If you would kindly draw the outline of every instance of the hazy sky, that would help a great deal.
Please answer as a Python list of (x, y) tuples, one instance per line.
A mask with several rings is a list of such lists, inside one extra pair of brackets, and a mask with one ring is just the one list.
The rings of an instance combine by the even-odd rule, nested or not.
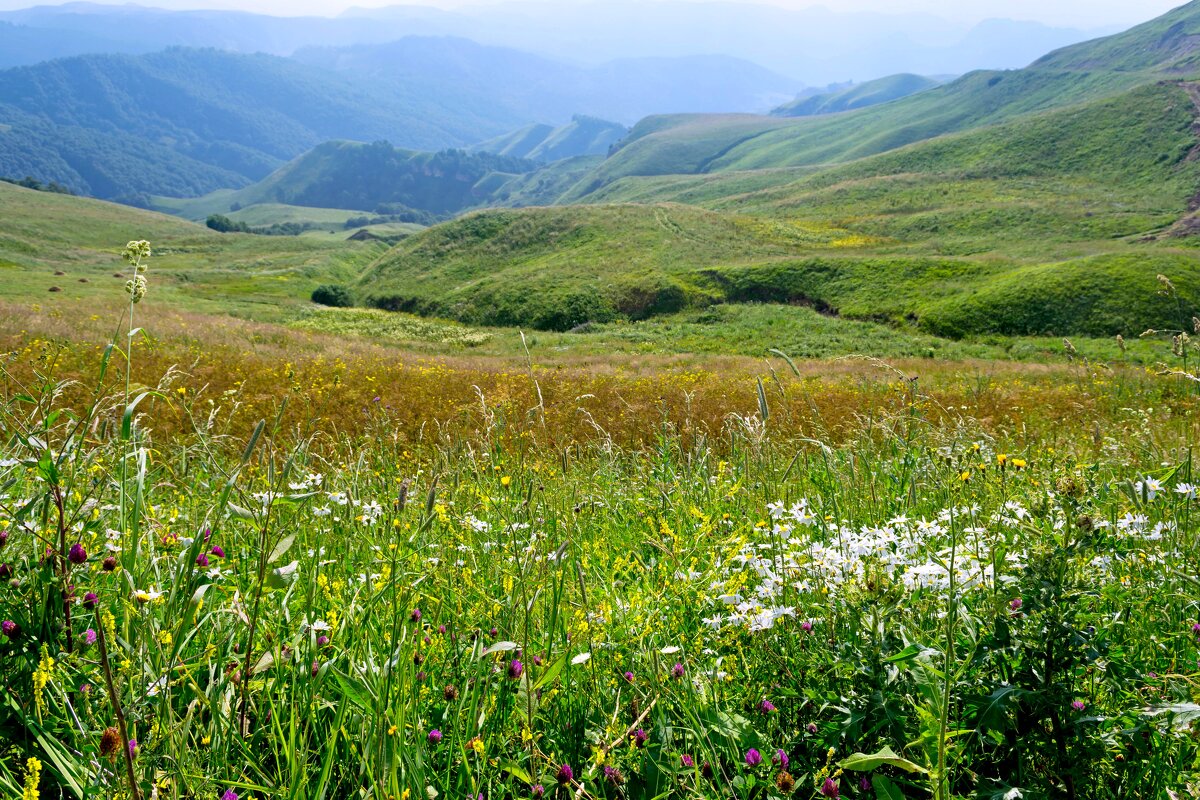
[[(1035, 20), (1058, 26), (1086, 29), (1116, 25), (1130, 25), (1150, 19), (1182, 4), (1185, 0), (819, 0), (723, 0), (727, 2), (767, 3), (785, 7), (802, 8), (820, 5), (839, 11), (871, 11), (896, 13), (923, 12), (954, 20), (972, 21), (996, 17), (1014, 19)], [(452, 8), (491, 2), (496, 0), (134, 0), (141, 5), (180, 8), (229, 8), (281, 15), (310, 14), (334, 15), (349, 6), (422, 5)], [(51, 0), (0, 0), (0, 9), (13, 9), (42, 4), (56, 4)], [(591, 4), (604, 0), (552, 0), (556, 3)], [(113, 3), (122, 0), (98, 0)]]

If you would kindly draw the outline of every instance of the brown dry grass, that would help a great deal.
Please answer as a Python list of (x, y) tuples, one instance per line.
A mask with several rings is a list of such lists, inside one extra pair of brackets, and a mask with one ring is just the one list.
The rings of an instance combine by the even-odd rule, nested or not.
[[(639, 356), (635, 358), (559, 357), (552, 353), (533, 352), (533, 368), (514, 358), (416, 355), (397, 347), (233, 319), (147, 307), (138, 309), (138, 324), (151, 334), (135, 341), (134, 382), (163, 388), (170, 398), (145, 405), (154, 430), (162, 434), (189, 429), (188, 417), (207, 418), (213, 412), (231, 434), (242, 434), (260, 419), (274, 417), (287, 396), (284, 426), (291, 430), (323, 430), (357, 434), (383, 424), (402, 438), (430, 437), (440, 431), (478, 434), (485, 431), (533, 437), (553, 446), (606, 437), (620, 444), (647, 445), (667, 426), (688, 436), (715, 436), (759, 412), (757, 379), (763, 379), (772, 433), (837, 441), (908, 413), (914, 388), (903, 376), (918, 376), (921, 417), (941, 425), (971, 425), (986, 433), (1085, 434), (1126, 406), (1156, 405), (1189, 424), (1195, 403), (1168, 383), (1134, 370), (1114, 374), (1082, 367), (981, 362), (903, 361), (886, 364), (866, 359), (798, 362), (796, 376), (785, 363), (734, 357)], [(0, 345), (11, 352), (9, 370), (25, 379), (54, 361), (56, 376), (91, 379), (121, 316), (120, 307), (75, 306), (48, 311), (0, 303)], [(73, 390), (82, 401), (84, 381)]]

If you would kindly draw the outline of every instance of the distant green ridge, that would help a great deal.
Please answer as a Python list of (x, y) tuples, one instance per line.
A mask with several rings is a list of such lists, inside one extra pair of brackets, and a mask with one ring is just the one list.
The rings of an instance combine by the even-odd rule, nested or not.
[(857, 84), (835, 92), (826, 92), (801, 98), (773, 109), (770, 115), (780, 117), (794, 117), (813, 116), (850, 111), (896, 100), (940, 85), (942, 81), (918, 75), (903, 73)]

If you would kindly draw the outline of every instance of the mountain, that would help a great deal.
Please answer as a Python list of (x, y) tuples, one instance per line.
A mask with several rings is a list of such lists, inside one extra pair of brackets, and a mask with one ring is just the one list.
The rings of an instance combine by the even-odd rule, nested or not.
[(827, 93), (809, 94), (771, 110), (771, 116), (790, 117), (813, 116), (850, 111), (899, 99), (940, 85), (942, 81), (932, 78), (911, 74), (899, 74), (862, 83)]
[(221, 188), (242, 188), (322, 142), (330, 140), (389, 141), (401, 148), (433, 151), (469, 145), (538, 120), (567, 123), (535, 158), (544, 160), (607, 150), (621, 127), (586, 119), (589, 112), (629, 120), (653, 108), (700, 110), (721, 106), (766, 109), (774, 99), (794, 93), (795, 84), (754, 65), (720, 57), (618, 62), (587, 70), (508, 49), (482, 46), (465, 40), (413, 37), (380, 47), (306, 50), (302, 59), (180, 48), (142, 55), (87, 55), (0, 71), (0, 175), (27, 175), (64, 184), (80, 193), (141, 203), (146, 195), (192, 197)]
[(301, 62), (386, 87), (412, 86), (470, 88), (478, 95), (529, 120), (560, 122), (581, 114), (630, 124), (653, 112), (765, 111), (796, 92), (800, 83), (745, 60), (722, 56), (623, 59), (585, 68), (509, 48), (483, 45), (462, 38), (413, 36), (382, 45), (310, 48), (298, 51), (294, 57)]
[(619, 124), (577, 114), (569, 124), (557, 128), (543, 124), (535, 124), (473, 146), (470, 150), (474, 152), (487, 152), (545, 162), (551, 162), (579, 156), (604, 155), (628, 133), (628, 129)]
[[(959, 74), (979, 68), (1002, 69), (1023, 66), (1049, 50), (1086, 39), (1095, 32), (1007, 20), (988, 21), (972, 28), (925, 14), (846, 13), (819, 8), (792, 10), (750, 3), (611, 0), (566, 3), (542, 0), (465, 5), (451, 11), (414, 5), (352, 10), (332, 19), (313, 17), (276, 17), (232, 11), (208, 10), (171, 11), (129, 4), (109, 5), (77, 2), (0, 13), (0, 20), (18, 24), (51, 55), (39, 57), (37, 48), (5, 53), (7, 65), (87, 52), (146, 53), (172, 46), (213, 47), (241, 52), (289, 55), (305, 47), (379, 44), (410, 36), (451, 36), (525, 51), (556, 61), (592, 66), (620, 59), (720, 55), (756, 62), (775, 72), (817, 86), (850, 79), (860, 81), (894, 73)], [(66, 45), (68, 39), (98, 42), (79, 50)]]
[[(996, 20), (969, 26), (921, 13), (842, 12), (819, 6), (791, 9), (765, 3), (606, 0), (510, 2), (463, 5), (445, 32), (486, 43), (513, 47), (552, 58), (593, 64), (616, 59), (703, 54), (719, 54), (749, 60), (808, 84), (819, 85), (848, 80), (860, 81), (903, 72), (923, 74), (960, 74), (979, 68), (1000, 69), (1022, 67), (1049, 50), (1086, 39), (1102, 31), (1054, 27), (1031, 22)], [(356, 9), (342, 14), (340, 19), (386, 18), (392, 9)], [(396, 6), (395, 12), (400, 20), (411, 14), (411, 6)]]
[(367, 210), (386, 215), (409, 215), (417, 211), (440, 218), (480, 205), (499, 202), (503, 185), (513, 177), (534, 171), (538, 165), (527, 160), (484, 152), (472, 153), (462, 150), (427, 152), (400, 150), (383, 141), (367, 144), (344, 141), (332, 141), (321, 144), (252, 185), (235, 192), (222, 191), (181, 204), (164, 202), (161, 207), (194, 219), (204, 219), (207, 215), (266, 204), (278, 204), (328, 209)]
[(76, 191), (109, 198), (134, 194), (195, 195), (223, 187), (243, 187), (321, 142), (331, 139), (389, 140), (401, 146), (431, 150), (478, 141), (481, 133), (497, 133), (521, 123), (523, 118), (493, 106), (475, 107), (475, 94), (431, 96), (423, 87), (391, 87), (388, 91), (283, 58), (205, 50), (173, 49), (143, 56), (83, 56), (0, 72), (0, 174), (27, 175), (66, 184)]
[(625, 177), (787, 168), (814, 168), (819, 165), (848, 162), (947, 134), (1004, 122), (1026, 114), (1063, 107), (1117, 94), (1136, 86), (1200, 73), (1193, 65), (1190, 32), (1200, 25), (1200, 2), (1194, 0), (1162, 17), (1118, 35), (1080, 44), (1052, 54), (1021, 70), (972, 72), (946, 84), (894, 101), (834, 116), (783, 118), (736, 115), (662, 115), (639, 121), (614, 154), (563, 197), (564, 201), (581, 199)]
[(128, 45), (118, 40), (78, 31), (49, 28), (36, 28), (0, 21), (0, 69), (30, 64), (52, 59), (92, 52), (122, 52)]

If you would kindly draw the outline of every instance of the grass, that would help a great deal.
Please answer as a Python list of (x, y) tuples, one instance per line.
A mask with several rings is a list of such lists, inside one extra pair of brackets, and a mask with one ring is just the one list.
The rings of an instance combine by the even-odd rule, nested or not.
[[(153, 258), (149, 290), (127, 352), (104, 353), (114, 320), (11, 308), (0, 320), (9, 347), (0, 394), (3, 550), (0, 784), (6, 796), (265, 797), (575, 796), (646, 798), (823, 796), (945, 798), (988, 793), (1086, 797), (1161, 796), (1196, 783), (1195, 497), (1192, 452), (1200, 406), (1185, 382), (1120, 367), (851, 362), (725, 362), (708, 371), (632, 364), (568, 369), (396, 358), (382, 345), (161, 308)], [(368, 320), (372, 312), (313, 311), (316, 319)]]

